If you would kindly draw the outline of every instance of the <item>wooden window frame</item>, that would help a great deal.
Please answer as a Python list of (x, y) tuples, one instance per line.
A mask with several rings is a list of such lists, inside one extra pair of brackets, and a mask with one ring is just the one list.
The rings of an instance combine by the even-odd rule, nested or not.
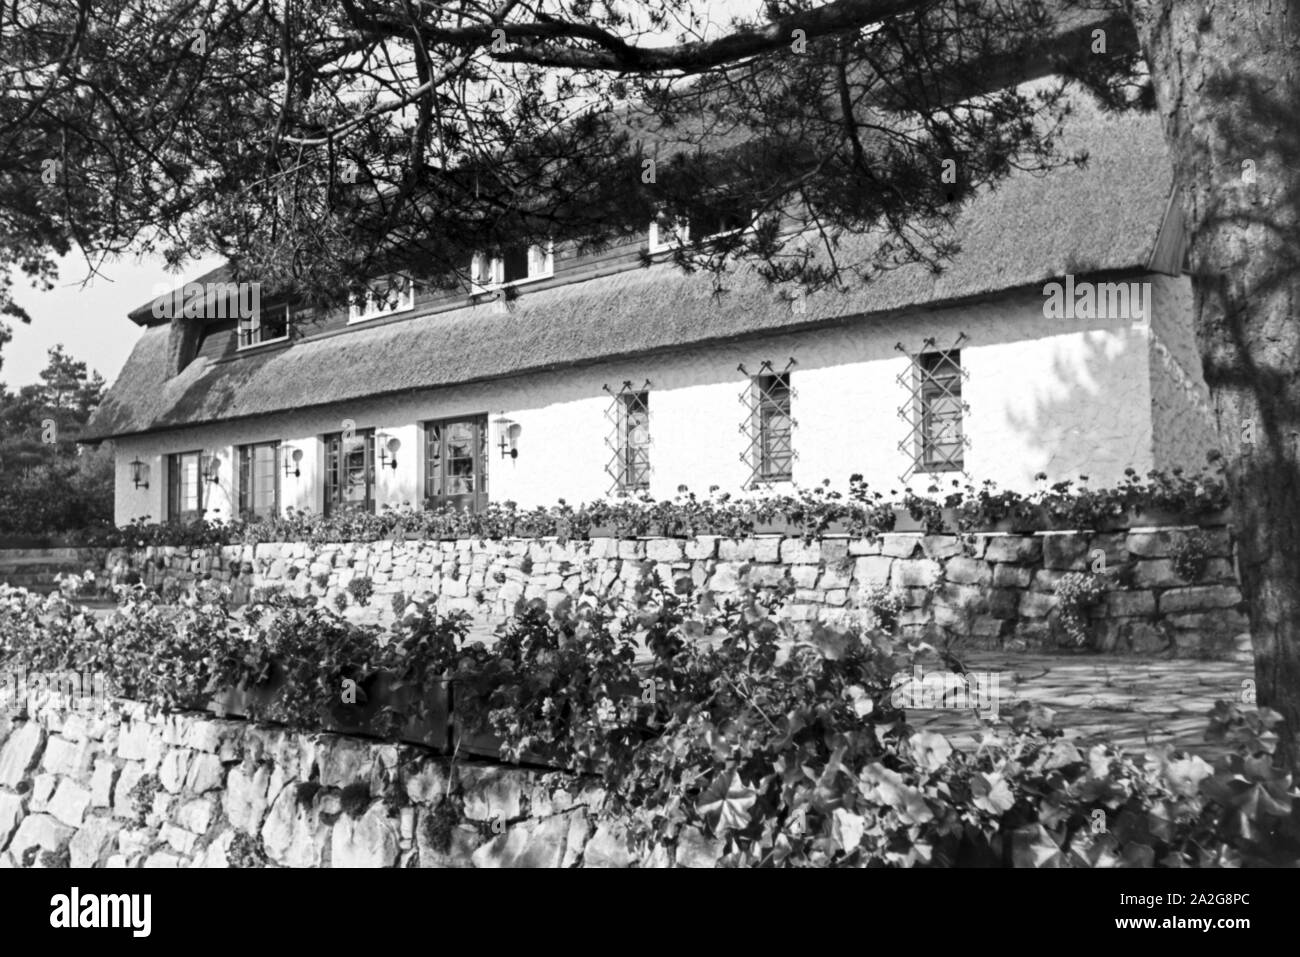
[[(200, 450), (170, 453), (166, 456), (167, 490), (166, 510), (168, 522), (191, 522), (202, 518), (206, 510), (206, 501), (205, 488), (207, 481), (203, 473), (204, 452)], [(197, 510), (182, 510), (180, 506), (184, 460), (191, 457), (195, 460), (196, 490)]]
[[(422, 425), (422, 439), (424, 462), (423, 491), (425, 506), (468, 495), (472, 498), (470, 511), (482, 511), (489, 504), (489, 439), (487, 413), (481, 413), (426, 421)], [(434, 470), (435, 457), (443, 467), (446, 462), (446, 427), (463, 422), (473, 422), (479, 430), (479, 440), (472, 451), (476, 484), (475, 492), (450, 495), (445, 491), (446, 472), (444, 467)], [(442, 480), (442, 490), (434, 489), (435, 476)]]
[[(340, 507), (346, 505), (350, 508), (357, 508), (371, 514), (375, 512), (376, 498), (377, 474), (375, 458), (375, 428), (356, 429), (355, 436), (364, 440), (364, 453), (363, 468), (365, 472), (367, 493), (364, 503), (334, 502), (334, 493), (342, 488), (342, 450), (343, 432), (327, 433), (323, 438), (325, 450), (325, 473), (323, 487), (324, 498), (323, 513), (329, 515), (335, 514)], [(337, 441), (337, 453), (332, 449)]]
[[(960, 349), (922, 353), (917, 356), (915, 366), (917, 378), (915, 397), (917, 431), (916, 435), (918, 471), (929, 473), (952, 472), (964, 472), (964, 404), (962, 398), (962, 386), (963, 374)], [(936, 413), (933, 407), (944, 399), (957, 402), (956, 415)], [(946, 424), (955, 421), (956, 437), (944, 442), (939, 441)], [(938, 449), (955, 445), (956, 453), (942, 453)]]
[[(237, 351), (245, 351), (272, 344), (287, 341), (290, 337), (294, 308), (287, 303), (277, 303), (266, 307), (260, 307), (256, 313), (248, 319), (239, 319), (237, 326)], [(261, 338), (263, 314), (280, 310), (284, 310), (284, 333), (272, 338)]]
[[(360, 301), (355, 296), (349, 303), (348, 324), (360, 323), (412, 311), (415, 307), (415, 284), (411, 277), (401, 273), (394, 273), (378, 277), (367, 283), (364, 301)], [(400, 301), (394, 306), (387, 308), (370, 309), (377, 299), (373, 294), (379, 283), (391, 283), (399, 278), (405, 285)]]
[(237, 493), (238, 513), (241, 518), (251, 517), (255, 518), (262, 517), (251, 503), (257, 490), (255, 478), (256, 450), (262, 448), (270, 448), (272, 452), (272, 481), (274, 485), (273, 503), (271, 508), (270, 517), (279, 516), (281, 507), (281, 466), (282, 444), (278, 439), (270, 442), (251, 443), (238, 446), (236, 450), (237, 473), (238, 477)]
[(528, 245), (527, 252), (528, 274), (508, 281), (505, 277), (505, 256), (499, 253), (492, 255), (483, 252), (475, 253), (471, 261), (470, 273), (472, 294), (479, 294), (505, 288), (518, 286), (554, 277), (554, 241), (548, 241), (544, 244), (537, 243)]

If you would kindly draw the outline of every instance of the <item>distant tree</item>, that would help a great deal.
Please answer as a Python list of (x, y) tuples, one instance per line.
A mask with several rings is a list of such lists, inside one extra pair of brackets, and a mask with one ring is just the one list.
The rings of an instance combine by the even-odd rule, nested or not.
[[(106, 385), (98, 372), (89, 373), (85, 363), (71, 358), (59, 344), (49, 350), (49, 360), (37, 383), (21, 387), (16, 394), (0, 383), (0, 533), (41, 534), (81, 529), (111, 522), (113, 506), (112, 449), (107, 445), (90, 449), (78, 445), (76, 440), (102, 397)], [(11, 330), (0, 325), (0, 345), (9, 340)]]

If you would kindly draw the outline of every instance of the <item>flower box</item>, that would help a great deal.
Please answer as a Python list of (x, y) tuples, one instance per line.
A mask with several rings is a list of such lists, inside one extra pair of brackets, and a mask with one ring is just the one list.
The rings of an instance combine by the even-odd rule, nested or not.
[(588, 529), (586, 535), (588, 539), (595, 538), (622, 538), (621, 531), (617, 526), (604, 524), (593, 524)]
[(939, 508), (939, 518), (942, 523), (942, 529), (932, 532), (927, 528), (924, 518), (918, 519), (914, 518), (908, 509), (900, 506), (894, 506), (895, 519), (893, 531), (911, 533), (944, 534), (955, 534), (958, 529), (957, 516), (958, 510), (953, 508)]
[(784, 519), (765, 520), (755, 520), (753, 524), (753, 535), (779, 535), (787, 537), (796, 537), (802, 535), (802, 528)]
[(1196, 514), (1165, 509), (1157, 509), (1153, 508), (1129, 515), (1129, 524), (1125, 527), (1167, 527), (1190, 526), (1215, 527), (1229, 524), (1229, 512), (1225, 510)]
[(1053, 528), (1053, 523), (1045, 510), (1040, 507), (1036, 507), (1020, 514), (1006, 516), (993, 522), (972, 523), (966, 531), (1017, 534), (1030, 534)]
[[(1120, 515), (1108, 517), (1095, 523), (1096, 531), (1109, 532), (1123, 531), (1134, 528), (1159, 528), (1200, 526), (1205, 527), (1215, 527), (1229, 524), (1229, 514), (1227, 510), (1196, 514), (1190, 514), (1183, 511), (1155, 508), (1149, 508), (1139, 511), (1126, 511)], [(1066, 527), (1064, 523), (1058, 523), (1059, 527)]]
[(1230, 525), (1232, 521), (1231, 509), (1226, 508), (1211, 512), (1207, 512), (1196, 515), (1189, 519), (1190, 522), (1201, 527), (1220, 527)]

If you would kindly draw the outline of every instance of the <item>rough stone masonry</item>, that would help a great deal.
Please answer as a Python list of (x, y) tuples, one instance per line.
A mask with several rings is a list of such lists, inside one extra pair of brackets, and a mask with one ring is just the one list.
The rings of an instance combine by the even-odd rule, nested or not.
[(94, 714), (63, 710), (55, 703), (34, 709), (32, 719), (0, 714), (0, 867), (218, 867), (241, 866), (332, 867), (537, 867), (712, 866), (722, 854), (721, 842), (689, 828), (670, 845), (630, 850), (622, 827), (596, 820), (606, 795), (595, 783), (569, 775), (439, 758), (417, 748), (333, 734), (299, 734), (243, 721), (218, 719), (198, 713), (147, 716), (142, 705), (117, 700)]
[[(1076, 532), (958, 535), (887, 534), (873, 541), (831, 537), (814, 540), (776, 536), (569, 540), (383, 541), (339, 544), (269, 543), (202, 548), (155, 547), (107, 552), (100, 567), (116, 582), (135, 572), (149, 586), (212, 579), (231, 585), (237, 603), (263, 588), (280, 587), (299, 595), (314, 594), (331, 601), (355, 579), (369, 578), (375, 593), (367, 606), (348, 609), (356, 620), (392, 621), (393, 596), (434, 598), (442, 611), (466, 610), (485, 631), (508, 615), (519, 598), (543, 598), (550, 604), (583, 594), (627, 596), (647, 569), (656, 571), (669, 583), (683, 577), (725, 599), (749, 584), (788, 586), (793, 593), (779, 615), (803, 624), (817, 619), (834, 625), (862, 619), (874, 587), (897, 592), (907, 607), (900, 620), (906, 631), (936, 630), (982, 649), (1034, 650), (1066, 643), (1057, 621), (1056, 585), (1065, 574), (1104, 566), (1110, 585), (1104, 601), (1091, 610), (1095, 649), (1119, 653), (1166, 653), (1186, 657), (1228, 657), (1248, 639), (1230, 529), (1167, 528), (1101, 533)], [(1196, 532), (1209, 547), (1204, 569), (1194, 582), (1179, 577), (1172, 559), (1177, 546)]]

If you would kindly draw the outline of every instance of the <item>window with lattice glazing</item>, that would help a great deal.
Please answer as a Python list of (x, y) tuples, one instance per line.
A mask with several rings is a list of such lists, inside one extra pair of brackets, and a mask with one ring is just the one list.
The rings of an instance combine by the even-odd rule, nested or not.
[(792, 389), (790, 371), (774, 372), (769, 363), (764, 363), (763, 371), (751, 377), (751, 384), (746, 401), (750, 411), (749, 433), (750, 443), (744, 459), (749, 463), (751, 474), (748, 485), (755, 485), (791, 481), (794, 456), (793, 441), (794, 421), (791, 414)]
[(615, 482), (612, 491), (625, 493), (649, 490), (650, 470), (649, 388), (633, 389), (629, 383), (624, 383), (623, 389), (616, 394), (609, 414), (614, 426), (609, 444), (613, 454), (607, 470)]
[(962, 398), (962, 373), (959, 349), (923, 353), (915, 358), (916, 402), (916, 458), (918, 470), (929, 472), (963, 471), (965, 441), (963, 433), (963, 414), (966, 407)]

